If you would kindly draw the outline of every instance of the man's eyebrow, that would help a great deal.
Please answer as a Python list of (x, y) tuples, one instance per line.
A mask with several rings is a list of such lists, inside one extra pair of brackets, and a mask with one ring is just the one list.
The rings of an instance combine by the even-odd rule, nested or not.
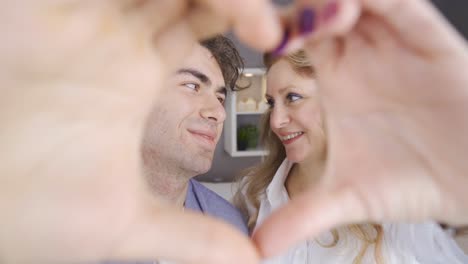
[(211, 85), (211, 81), (207, 75), (197, 70), (189, 68), (182, 68), (177, 71), (176, 74), (187, 74), (191, 75), (200, 80), (200, 82), (209, 86)]

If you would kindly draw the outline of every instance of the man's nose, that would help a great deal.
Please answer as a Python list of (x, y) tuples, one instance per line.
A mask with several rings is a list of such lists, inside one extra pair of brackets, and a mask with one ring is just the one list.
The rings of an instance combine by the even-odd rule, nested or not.
[(217, 123), (223, 123), (226, 117), (226, 112), (224, 106), (219, 100), (216, 96), (211, 96), (205, 100), (203, 105), (200, 111), (201, 116), (206, 119), (208, 120), (212, 120)]

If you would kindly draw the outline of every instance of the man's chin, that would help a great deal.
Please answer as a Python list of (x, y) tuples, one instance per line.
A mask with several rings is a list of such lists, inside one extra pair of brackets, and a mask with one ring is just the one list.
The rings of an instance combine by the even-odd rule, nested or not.
[(207, 172), (211, 169), (213, 161), (213, 154), (207, 155), (205, 154), (207, 153), (198, 153), (193, 156), (192, 163), (192, 170), (198, 175), (203, 174)]

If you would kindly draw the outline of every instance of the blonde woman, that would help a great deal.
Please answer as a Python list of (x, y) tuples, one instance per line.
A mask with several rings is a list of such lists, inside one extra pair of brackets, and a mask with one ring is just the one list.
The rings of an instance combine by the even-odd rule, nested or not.
[[(321, 107), (314, 69), (302, 50), (285, 57), (274, 57), (266, 55), (264, 61), (268, 69), (266, 98), (270, 108), (265, 115), (262, 124), (262, 140), (269, 152), (264, 162), (248, 170), (241, 181), (241, 187), (235, 198), (235, 202), (247, 216), (250, 231), (252, 231), (276, 209), (280, 207), (318, 182), (324, 171), (327, 153), (327, 139), (324, 122), (326, 121)], [(369, 223), (338, 228), (294, 247), (281, 256), (269, 259), (266, 263), (302, 264), (307, 263), (377, 263), (381, 264), (404, 263), (468, 263), (468, 259), (450, 236), (435, 223), (429, 222), (421, 224), (373, 224)]]

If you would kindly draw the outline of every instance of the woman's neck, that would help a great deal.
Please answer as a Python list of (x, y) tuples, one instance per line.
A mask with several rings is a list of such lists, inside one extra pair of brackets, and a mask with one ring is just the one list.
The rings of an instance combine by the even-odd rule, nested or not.
[(291, 169), (285, 182), (285, 187), (288, 192), (290, 199), (302, 193), (318, 182), (324, 173), (326, 161), (325, 155), (315, 155), (299, 163), (295, 163)]

